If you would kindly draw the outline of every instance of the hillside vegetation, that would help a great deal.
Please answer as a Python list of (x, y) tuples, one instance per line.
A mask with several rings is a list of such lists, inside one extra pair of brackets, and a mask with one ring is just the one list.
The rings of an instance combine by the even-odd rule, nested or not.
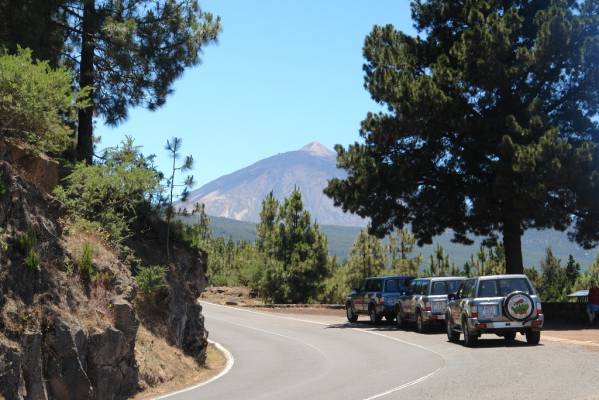
[[(74, 163), (61, 157), (72, 145), (72, 127), (70, 119), (85, 100), (86, 91), (76, 92), (71, 88), (69, 71), (32, 60), (30, 51), (20, 50), (14, 55), (0, 55), (0, 218), (0, 399), (122, 399), (131, 397), (140, 391), (181, 377), (169, 364), (176, 354), (181, 362), (199, 371), (206, 361), (207, 333), (197, 300), (205, 284), (206, 256), (177, 230), (171, 232), (170, 258), (166, 256), (167, 223), (162, 219), (170, 206), (164, 194), (167, 183), (149, 158), (145, 157), (129, 138), (115, 148), (106, 149), (94, 164)], [(152, 359), (163, 367), (137, 361)]]
[[(567, 239), (567, 234), (549, 229), (540, 231), (532, 230), (526, 232), (522, 238), (524, 262), (526, 266), (533, 267), (538, 266), (545, 255), (547, 248), (551, 248), (555, 257), (566, 261), (571, 254), (581, 265), (583, 269), (587, 268), (595, 261), (597, 252), (592, 250), (586, 250)], [(425, 245), (421, 247), (417, 247), (415, 251), (421, 254), (424, 259), (429, 259), (430, 255), (434, 255), (437, 245), (441, 246), (454, 262), (459, 265), (466, 263), (478, 250), (482, 240), (477, 238), (472, 245), (455, 244), (451, 241), (452, 233), (447, 232), (434, 239), (433, 245)], [(256, 224), (227, 218), (210, 216), (210, 227), (213, 235), (227, 239), (231, 238), (235, 241), (255, 242), (256, 238)], [(327, 236), (329, 254), (342, 260), (347, 258), (355, 239), (360, 231), (361, 227), (353, 227), (330, 225), (321, 225), (320, 229)], [(195, 218), (188, 215), (178, 216), (183, 223), (194, 224)]]

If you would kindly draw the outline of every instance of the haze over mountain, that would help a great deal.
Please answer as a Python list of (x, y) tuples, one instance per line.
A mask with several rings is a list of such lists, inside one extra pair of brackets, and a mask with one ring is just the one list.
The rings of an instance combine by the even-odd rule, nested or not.
[(336, 167), (336, 153), (317, 142), (311, 142), (298, 150), (279, 154), (259, 161), (247, 167), (221, 177), (191, 192), (186, 202), (181, 204), (181, 208), (193, 209), (195, 203), (204, 203), (207, 215), (229, 218), (240, 221), (258, 222), (263, 198), (271, 191), (279, 201), (289, 195), (296, 185), (301, 191), (305, 207), (320, 224), (347, 226), (364, 226), (367, 222), (358, 216), (347, 213), (333, 206), (333, 201), (323, 194), (323, 190), (328, 180), (334, 177), (345, 177), (345, 172)]

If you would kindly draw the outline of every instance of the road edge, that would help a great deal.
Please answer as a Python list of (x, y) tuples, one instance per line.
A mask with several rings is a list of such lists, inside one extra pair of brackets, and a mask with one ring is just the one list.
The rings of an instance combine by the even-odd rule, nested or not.
[(157, 397), (152, 397), (153, 400), (167, 399), (173, 396), (191, 391), (207, 385), (221, 378), (230, 372), (230, 371), (234, 365), (235, 361), (234, 357), (231, 352), (219, 343), (215, 341), (209, 339), (208, 342), (216, 347), (224, 356), (226, 360), (225, 368), (216, 375), (212, 377), (205, 381), (200, 382), (194, 385), (176, 391), (161, 395)]

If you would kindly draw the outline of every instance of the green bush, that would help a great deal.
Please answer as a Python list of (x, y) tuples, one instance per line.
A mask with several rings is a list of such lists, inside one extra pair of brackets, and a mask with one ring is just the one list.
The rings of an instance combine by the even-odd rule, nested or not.
[(41, 261), (39, 256), (35, 250), (35, 247), (37, 240), (34, 233), (31, 231), (27, 231), (29, 232), (17, 236), (16, 242), (16, 246), (19, 251), (24, 255), (25, 255), (24, 264), (27, 268), (31, 269), (35, 269), (39, 266)]
[(156, 265), (156, 266), (141, 267), (138, 272), (137, 276), (135, 278), (140, 291), (144, 295), (148, 296), (153, 294), (162, 288), (166, 287), (166, 276), (167, 270), (165, 267)]
[(93, 260), (93, 248), (90, 242), (86, 242), (83, 247), (81, 257), (79, 258), (78, 265), (79, 271), (82, 276), (86, 281), (90, 281), (94, 273)]
[(78, 108), (85, 105), (88, 94), (88, 90), (78, 93), (72, 90), (73, 77), (70, 72), (64, 68), (52, 69), (47, 62), (36, 62), (32, 60), (31, 51), (27, 49), (18, 49), (17, 55), (9, 55), (0, 50), (0, 133), (4, 136), (16, 137), (29, 143), (39, 150), (46, 152), (61, 152), (74, 142), (74, 132), (68, 122), (75, 120)]
[(70, 175), (64, 179), (63, 185), (56, 188), (54, 194), (66, 206), (74, 220), (88, 221), (87, 226), (101, 229), (107, 234), (109, 239), (117, 243), (121, 242), (129, 235), (131, 225), (136, 219), (139, 208), (145, 202), (150, 202), (154, 194), (161, 192), (160, 176), (134, 145), (133, 140), (129, 137), (119, 146), (109, 149), (105, 152), (103, 163), (96, 165), (77, 164)]

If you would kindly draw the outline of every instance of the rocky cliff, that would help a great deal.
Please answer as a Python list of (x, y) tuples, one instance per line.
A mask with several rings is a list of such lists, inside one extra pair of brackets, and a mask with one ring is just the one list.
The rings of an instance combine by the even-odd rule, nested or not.
[[(155, 334), (166, 336), (171, 343), (202, 362), (205, 355), (207, 334), (197, 299), (203, 287), (204, 259), (202, 254), (193, 254), (182, 247), (175, 251), (176, 262), (169, 266), (168, 286), (163, 291), (161, 312), (140, 317), (137, 310), (137, 288), (131, 273), (132, 265), (122, 261), (108, 243), (90, 233), (81, 231), (64, 223), (62, 207), (34, 179), (40, 173), (23, 171), (14, 161), (2, 156), (0, 147), (0, 399), (125, 399), (139, 390), (139, 369), (135, 357), (136, 336), (141, 322), (150, 315), (157, 326), (164, 326)], [(84, 243), (93, 243), (93, 279), (85, 279), (76, 271)], [(150, 228), (144, 235), (156, 235), (145, 242), (142, 234), (131, 243), (140, 250), (159, 237)], [(155, 245), (151, 252), (153, 261), (161, 255)], [(147, 255), (140, 251), (135, 257), (145, 264)]]

